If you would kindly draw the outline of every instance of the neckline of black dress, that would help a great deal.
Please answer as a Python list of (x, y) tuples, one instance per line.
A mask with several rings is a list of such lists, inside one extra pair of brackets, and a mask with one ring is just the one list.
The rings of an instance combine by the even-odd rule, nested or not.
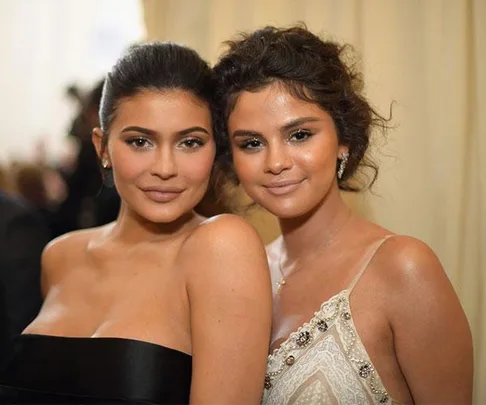
[(30, 339), (49, 340), (53, 340), (78, 342), (91, 342), (95, 341), (110, 342), (124, 342), (143, 345), (154, 346), (166, 350), (173, 351), (185, 356), (192, 357), (192, 355), (177, 349), (155, 343), (133, 338), (123, 337), (118, 337), (104, 336), (96, 337), (74, 336), (67, 336), (51, 335), (32, 333), (25, 333), (18, 336), (16, 340)]
[(166, 404), (187, 404), (189, 400), (192, 370), (192, 356), (181, 351), (153, 343), (129, 338), (109, 337), (72, 337), (31, 334), (23, 334), (17, 338), (11, 360), (6, 369), (0, 375), (0, 403), (6, 398), (13, 403), (77, 403), (99, 403)]

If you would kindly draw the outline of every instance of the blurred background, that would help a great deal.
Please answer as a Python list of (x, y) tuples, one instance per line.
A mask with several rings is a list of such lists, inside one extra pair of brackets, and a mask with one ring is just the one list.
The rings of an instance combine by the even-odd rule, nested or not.
[[(73, 229), (95, 225), (110, 220), (116, 213), (118, 201), (110, 190), (99, 193), (101, 182), (94, 153), (89, 143), (90, 128), (97, 122), (96, 111), (102, 77), (123, 50), (134, 42), (154, 39), (175, 41), (191, 46), (209, 61), (214, 62), (223, 48), (221, 43), (241, 31), (250, 30), (270, 24), (285, 25), (301, 22), (323, 37), (352, 44), (358, 52), (369, 99), (386, 116), (393, 101), (393, 128), (385, 138), (377, 136), (373, 151), (374, 156), (380, 163), (380, 174), (373, 191), (345, 197), (357, 211), (395, 232), (415, 236), (425, 241), (436, 251), (456, 289), (469, 318), (475, 343), (475, 404), (486, 404), (486, 386), (478, 384), (486, 379), (486, 243), (486, 43), (486, 0), (91, 0), (0, 0), (0, 112), (0, 190), (25, 199), (49, 225), (52, 237)], [(248, 216), (267, 243), (279, 233), (275, 221), (269, 214), (254, 209)]]

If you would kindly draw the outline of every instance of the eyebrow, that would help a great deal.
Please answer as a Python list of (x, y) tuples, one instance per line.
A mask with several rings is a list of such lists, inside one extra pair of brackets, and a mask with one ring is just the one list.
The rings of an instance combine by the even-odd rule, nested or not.
[(142, 133), (148, 135), (154, 135), (155, 133), (155, 131), (145, 128), (137, 126), (128, 126), (130, 127), (126, 127), (121, 131), (122, 133), (129, 132), (137, 132)]
[[(317, 122), (321, 120), (316, 117), (308, 116), (310, 117), (303, 117), (295, 119), (287, 123), (280, 127), (280, 132), (287, 132), (292, 129), (297, 128), (301, 126), (306, 123), (313, 122)], [(251, 137), (251, 136), (255, 137), (262, 136), (262, 133), (258, 131), (241, 129), (242, 130), (237, 130), (233, 132), (233, 137)]]
[(187, 135), (193, 132), (202, 132), (207, 134), (210, 135), (208, 131), (204, 128), (199, 126), (194, 126), (177, 132), (178, 135), (181, 136)]
[[(137, 132), (148, 135), (155, 135), (156, 131), (142, 127), (136, 126), (130, 126), (125, 128), (121, 131), (122, 133), (129, 132)], [(194, 127), (187, 128), (177, 132), (178, 137), (179, 136), (183, 136), (189, 134), (193, 132), (201, 132), (205, 133), (209, 135), (209, 133), (205, 128), (198, 126), (192, 126)]]
[(242, 129), (244, 130), (237, 130), (233, 132), (233, 136), (234, 138), (239, 137), (257, 137), (262, 135), (262, 133), (257, 131), (251, 130), (246, 130)]
[(287, 123), (280, 128), (280, 132), (285, 132), (290, 130), (301, 126), (306, 123), (311, 122), (315, 122), (320, 121), (320, 119), (316, 117), (308, 116), (310, 117), (303, 117), (295, 119)]

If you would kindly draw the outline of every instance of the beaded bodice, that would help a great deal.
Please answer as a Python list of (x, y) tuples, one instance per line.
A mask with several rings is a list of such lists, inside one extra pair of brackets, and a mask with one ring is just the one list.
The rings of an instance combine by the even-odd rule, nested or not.
[(294, 332), (269, 356), (262, 404), (269, 405), (340, 404), (338, 405), (396, 404), (389, 395), (371, 361), (354, 325), (349, 298), (352, 290), (373, 255), (384, 241), (383, 239), (373, 251), (349, 288), (335, 295), (322, 304), (311, 320)]

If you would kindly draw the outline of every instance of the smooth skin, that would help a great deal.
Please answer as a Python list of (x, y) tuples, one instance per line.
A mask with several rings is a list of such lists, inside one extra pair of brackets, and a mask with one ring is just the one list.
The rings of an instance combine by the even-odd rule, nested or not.
[(142, 91), (120, 102), (110, 129), (107, 145), (103, 146), (101, 129), (94, 129), (93, 140), (100, 157), (112, 168), (115, 183), (122, 200), (121, 211), (117, 221), (103, 227), (71, 233), (52, 242), (43, 254), (43, 288), (45, 302), (40, 314), (23, 333), (77, 337), (114, 337), (135, 339), (169, 347), (193, 356), (193, 367), (190, 404), (258, 404), (261, 398), (271, 326), (271, 287), (264, 247), (256, 231), (241, 218), (231, 215), (223, 215), (209, 219), (198, 216), (193, 210), (206, 191), (214, 159), (215, 148), (209, 107), (191, 94), (178, 90), (160, 92)]
[[(228, 124), (235, 170), (245, 190), (254, 201), (278, 217), (283, 235), (267, 247), (274, 289), (281, 278), (279, 267), (280, 263), (288, 281), (279, 294), (274, 296), (272, 340), (272, 351), (303, 323), (310, 320), (321, 304), (350, 285), (371, 246), (391, 232), (351, 213), (341, 198), (337, 182), (336, 171), (338, 159), (348, 147), (339, 144), (336, 130), (331, 116), (317, 105), (294, 98), (280, 83), (275, 82), (256, 92), (241, 92), (229, 117)], [(381, 246), (353, 291), (350, 303), (358, 333), (390, 396), (397, 402), (411, 404), (472, 404), (473, 359), (472, 339), (468, 323), (455, 292), (435, 253), (423, 242), (410, 237), (394, 235)]]

